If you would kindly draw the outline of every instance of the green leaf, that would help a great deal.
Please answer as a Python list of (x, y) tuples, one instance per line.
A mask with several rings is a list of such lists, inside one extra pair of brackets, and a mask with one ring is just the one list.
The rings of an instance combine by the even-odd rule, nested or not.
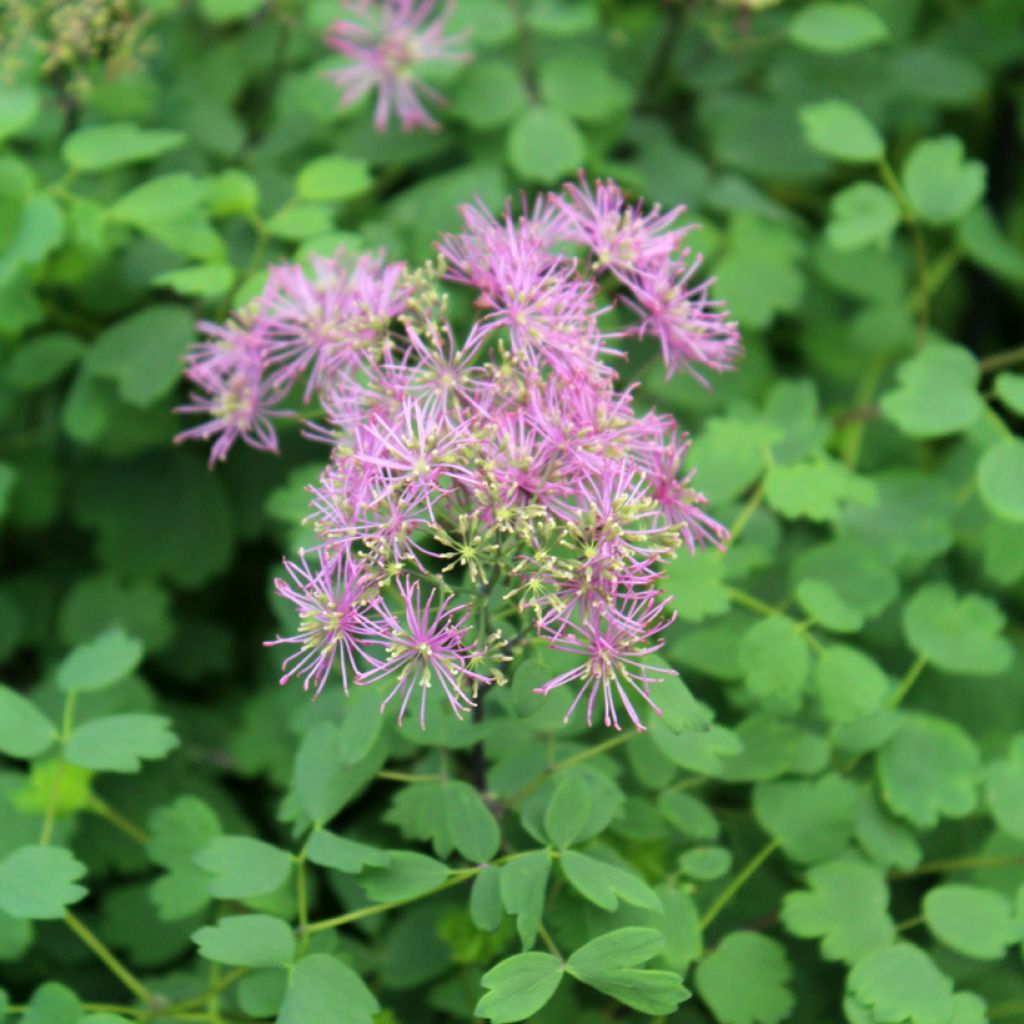
[(1011, 744), (1008, 759), (993, 761), (987, 768), (987, 794), (993, 817), (1000, 829), (1017, 838), (1024, 838), (1024, 801), (1020, 798), (1024, 790), (1024, 737), (1017, 735)]
[(482, 976), (482, 983), (487, 991), (479, 1001), (474, 1011), (475, 1015), (486, 1018), (497, 1024), (508, 1024), (529, 1019), (551, 1000), (561, 981), (564, 968), (557, 958), (547, 953), (528, 952), (518, 954), (501, 961)]
[(601, 53), (587, 50), (581, 50), (560, 54), (542, 62), (538, 74), (540, 93), (552, 107), (584, 122), (600, 122), (609, 120), (628, 109), (632, 99), (630, 88), (610, 73), (605, 59)]
[(247, 914), (220, 917), (215, 924), (198, 929), (192, 936), (201, 956), (215, 962), (232, 966), (255, 967), (270, 967), (288, 964), (294, 955), (296, 946), (294, 933), (287, 923), (279, 918), (264, 914)]
[(581, 776), (569, 773), (556, 784), (544, 813), (544, 828), (548, 836), (557, 848), (562, 849), (571, 846), (582, 832), (589, 819), (591, 808), (590, 789)]
[(100, 333), (94, 342), (87, 357), (87, 366), (94, 374), (114, 380), (123, 399), (131, 405), (147, 407), (172, 390), (180, 380), (181, 358), (194, 339), (193, 316), (185, 307), (171, 304), (153, 304), (120, 320)]
[(506, 911), (516, 917), (517, 930), (524, 949), (530, 949), (536, 940), (543, 912), (551, 866), (550, 856), (545, 850), (530, 852), (506, 863), (500, 869), (499, 887), (502, 902)]
[(935, 828), (941, 817), (960, 818), (970, 815), (977, 803), (977, 789), (981, 768), (977, 748), (964, 730), (951, 721), (919, 713), (902, 715), (898, 730), (880, 752), (877, 759), (878, 774), (884, 800), (895, 814), (922, 828)]
[(313, 863), (349, 874), (359, 874), (365, 867), (386, 867), (390, 860), (390, 856), (386, 851), (352, 840), (337, 835), (327, 830), (318, 830), (312, 837), (307, 848), (308, 859)]
[(918, 589), (904, 607), (903, 626), (907, 641), (913, 650), (925, 657), (937, 668), (955, 674), (996, 675), (1008, 669), (1013, 657), (1013, 647), (1001, 634), (1006, 622), (1004, 614), (996, 603), (980, 594), (969, 594), (959, 597), (947, 583), (931, 583)]
[(158, 274), (151, 280), (155, 286), (167, 288), (179, 295), (188, 297), (215, 298), (225, 294), (229, 291), (235, 279), (235, 270), (227, 263), (211, 263), (203, 265), (191, 266)]
[(689, 877), (702, 882), (724, 877), (732, 867), (732, 853), (728, 848), (720, 846), (698, 846), (685, 851), (679, 855), (677, 862), (680, 872)]
[(785, 852), (794, 859), (808, 864), (834, 858), (844, 850), (852, 834), (852, 816), (859, 797), (857, 786), (853, 782), (832, 772), (812, 781), (783, 781), (760, 783), (755, 786), (753, 794), (753, 809), (756, 820), (771, 835), (780, 841)]
[(903, 184), (912, 205), (923, 220), (934, 225), (947, 225), (962, 219), (982, 198), (986, 190), (987, 170), (981, 161), (965, 159), (963, 142), (955, 136), (943, 136), (939, 138), (920, 141), (912, 150), (903, 166)]
[(373, 179), (369, 171), (369, 165), (363, 160), (333, 154), (316, 158), (305, 164), (299, 173), (296, 186), (299, 197), (305, 200), (320, 201), (342, 201), (366, 194), (373, 186)]
[(200, 12), (205, 19), (216, 24), (220, 24), (244, 20), (258, 13), (264, 5), (265, 0), (198, 0), (198, 7)]
[(789, 24), (788, 35), (791, 41), (803, 48), (824, 54), (843, 54), (860, 50), (889, 41), (890, 34), (885, 22), (870, 8), (854, 2), (815, 2), (801, 9)]
[[(804, 296), (805, 279), (800, 266), (805, 247), (791, 228), (751, 213), (739, 212), (730, 219), (725, 256), (718, 262), (715, 294), (728, 301), (731, 312), (745, 327), (762, 328), (769, 326), (780, 313), (797, 311)], [(759, 461), (763, 460), (763, 453), (759, 451)], [(757, 440), (753, 438), (746, 442), (752, 444)]]
[(179, 740), (171, 730), (171, 722), (163, 716), (137, 713), (126, 713), (92, 720), (74, 728), (65, 746), (65, 757), (71, 763), (98, 771), (133, 773), (141, 769), (143, 760), (159, 760), (179, 745)]
[(1016, 437), (1008, 437), (987, 448), (978, 465), (978, 487), (981, 498), (995, 515), (1010, 522), (1024, 523), (1024, 441)]
[(56, 920), (62, 918), (67, 907), (82, 900), (87, 894), (87, 889), (75, 883), (85, 875), (87, 869), (67, 850), (57, 846), (22, 846), (0, 860), (0, 910), (14, 918), (38, 920)]
[(1007, 948), (1020, 942), (1023, 934), (1021, 922), (1015, 917), (1010, 902), (1002, 893), (969, 885), (955, 884), (943, 884), (930, 889), (925, 896), (922, 906), (924, 918), (930, 930), (940, 942), (962, 955), (983, 960), (1001, 960), (1006, 954)]
[(994, 382), (995, 393), (1006, 406), (1019, 415), (1024, 415), (1024, 374), (1019, 374), (1007, 372), (1002, 372), (997, 375)]
[(194, 864), (210, 875), (208, 886), (211, 896), (221, 899), (250, 899), (270, 894), (281, 887), (290, 875), (293, 861), (291, 855), (280, 848), (258, 839), (244, 836), (225, 836), (215, 837), (193, 856)]
[(873, 715), (884, 707), (890, 688), (889, 680), (876, 661), (858, 649), (842, 645), (831, 645), (820, 655), (815, 670), (815, 682), (824, 713), (830, 721), (841, 725)]
[(563, 113), (547, 106), (535, 106), (528, 109), (517, 118), (509, 132), (507, 140), (507, 157), (512, 166), (524, 179), (545, 184), (553, 184), (576, 171), (584, 161), (586, 148), (584, 138), (572, 120)]
[(718, 819), (703, 802), (689, 793), (670, 791), (661, 792), (657, 798), (657, 807), (662, 816), (675, 828), (690, 839), (699, 840), (712, 840), (718, 837), (720, 829)]
[(671, 607), (684, 621), (699, 622), (708, 617), (720, 615), (729, 610), (730, 604), (728, 589), (724, 581), (725, 564), (718, 551), (706, 549), (691, 556), (683, 550), (667, 566), (664, 586), (666, 593), (672, 597)]
[(933, 341), (912, 358), (901, 364), (897, 372), (899, 387), (882, 396), (880, 403), (883, 414), (912, 438), (934, 438), (964, 431), (982, 415), (985, 404), (978, 391), (980, 372), (975, 356), (962, 346)]
[(486, 131), (501, 127), (509, 122), (526, 106), (528, 95), (519, 70), (514, 64), (503, 60), (477, 60), (469, 67), (452, 96), (451, 113), (477, 130)]
[(57, 380), (86, 353), (87, 348), (77, 336), (63, 332), (50, 332), (37, 337), (15, 349), (6, 368), (5, 376), (8, 383), (20, 391), (35, 391)]
[(891, 944), (897, 934), (888, 912), (889, 890), (885, 876), (878, 868), (858, 862), (841, 860), (817, 865), (806, 872), (809, 891), (790, 892), (785, 896), (781, 913), (782, 923), (790, 933), (801, 938), (821, 938), (821, 954), (824, 959), (852, 964), (874, 949)]
[(109, 217), (143, 229), (196, 214), (206, 195), (206, 185), (189, 173), (179, 172), (148, 179), (121, 197), (109, 209)]
[(0, 684), (0, 754), (13, 758), (26, 759), (36, 757), (48, 748), (57, 736), (57, 730), (53, 723), (45, 716), (25, 697), (5, 685)]
[(765, 500), (782, 515), (790, 520), (803, 518), (816, 522), (823, 522), (837, 519), (845, 503), (872, 504), (876, 492), (871, 482), (857, 475), (841, 462), (821, 455), (813, 461), (797, 463), (792, 465), (773, 465), (765, 479)]
[(887, 250), (902, 217), (899, 205), (891, 193), (880, 185), (870, 182), (857, 182), (835, 194), (830, 201), (830, 219), (826, 229), (826, 236), (830, 245), (839, 250), (857, 249), (870, 245)]
[(812, 148), (837, 160), (852, 163), (874, 163), (882, 159), (885, 151), (884, 139), (868, 118), (852, 104), (842, 100), (826, 100), (800, 108), (800, 118), (806, 140)]
[(810, 650), (804, 633), (795, 621), (781, 614), (767, 617), (756, 624), (744, 634), (738, 649), (739, 666), (744, 675), (744, 687), (759, 704), (779, 714), (793, 714), (800, 709), (810, 664)]
[(62, 241), (65, 231), (64, 215), (61, 208), (50, 195), (38, 194), (30, 197), (22, 209), (14, 235), (0, 251), (0, 284), (13, 278), (23, 269), (34, 267), (44, 261)]
[(277, 1024), (338, 1024), (339, 1008), (343, 1007), (345, 1024), (373, 1024), (374, 1015), (381, 1011), (378, 1001), (353, 969), (335, 957), (322, 954), (314, 954), (305, 957), (297, 963), (290, 973), (284, 1000), (277, 1018)]
[(697, 990), (720, 1024), (779, 1024), (788, 1017), (795, 1003), (789, 984), (792, 972), (782, 945), (768, 937), (749, 931), (737, 931), (729, 934), (697, 967), (695, 976)]
[(71, 989), (57, 982), (45, 982), (34, 991), (28, 1005), (28, 1010), (18, 1019), (25, 1024), (80, 1024), (83, 1013), (82, 1003)]
[(476, 875), (471, 885), (469, 911), (472, 922), (479, 931), (494, 932), (500, 927), (503, 917), (503, 908), (500, 891), (501, 867), (487, 866)]
[(91, 692), (101, 690), (123, 679), (137, 668), (145, 654), (143, 644), (116, 626), (106, 631), (90, 642), (77, 646), (63, 659), (57, 670), (56, 680), (59, 687), (66, 692)]
[(988, 206), (983, 204), (974, 208), (956, 226), (957, 239), (966, 254), (974, 263), (1010, 284), (1019, 285), (1024, 283), (1024, 252), (1007, 237)]
[(928, 955), (916, 946), (903, 942), (871, 951), (854, 966), (847, 979), (849, 991), (854, 1001), (869, 1011), (871, 1020), (900, 1022), (907, 1021), (917, 1024), (948, 1024), (953, 1008), (952, 1000), (953, 986), (949, 978), (939, 971)]
[(441, 862), (431, 857), (411, 851), (392, 850), (388, 852), (389, 859), (386, 866), (369, 868), (364, 871), (359, 880), (369, 899), (378, 902), (413, 899), (426, 894), (438, 888), (447, 880), (449, 873), (447, 867)]
[(61, 155), (67, 164), (80, 173), (102, 171), (129, 164), (148, 160), (182, 146), (186, 140), (185, 133), (175, 130), (145, 129), (129, 123), (90, 126), (77, 130), (66, 138), (61, 148)]
[(19, 811), (29, 814), (46, 814), (51, 807), (57, 816), (72, 814), (85, 810), (95, 803), (95, 797), (92, 791), (93, 772), (68, 763), (57, 756), (44, 760), (37, 760), (30, 765), (27, 784), (12, 794), (11, 801)]
[(304, 202), (285, 205), (269, 218), (266, 224), (266, 230), (272, 236), (295, 242), (301, 241), (330, 232), (334, 227), (334, 208), (328, 204), (322, 203)]
[(193, 856), (222, 832), (220, 822), (213, 810), (201, 800), (193, 796), (182, 796), (156, 811), (150, 821), (147, 855), (155, 863), (166, 869), (167, 873), (156, 879), (150, 887), (150, 896), (162, 921), (173, 921), (188, 917), (205, 907), (210, 901), (209, 876), (193, 863)]
[(497, 822), (476, 789), (467, 782), (451, 780), (441, 784), (444, 817), (454, 848), (468, 860), (475, 863), (485, 862), (495, 855), (500, 845), (501, 837)]
[(602, 909), (611, 912), (618, 909), (620, 900), (633, 906), (657, 911), (661, 909), (661, 904), (653, 890), (640, 878), (628, 871), (574, 850), (567, 850), (562, 855), (559, 862), (567, 881), (582, 896)]
[(18, 134), (35, 120), (40, 108), (39, 94), (35, 89), (28, 86), (5, 86), (0, 86), (0, 142)]

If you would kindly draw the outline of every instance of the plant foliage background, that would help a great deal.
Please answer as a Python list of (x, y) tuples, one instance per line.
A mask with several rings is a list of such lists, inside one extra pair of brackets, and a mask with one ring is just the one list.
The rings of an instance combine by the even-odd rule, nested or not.
[[(1024, 1018), (1024, 714), (1020, 614), (1024, 600), (1024, 358), (1020, 329), (1024, 291), (1024, 14), (1016, 0), (875, 0), (801, 3), (457, 0), (452, 23), (472, 28), (473, 61), (438, 73), (440, 131), (374, 133), (369, 107), (340, 111), (323, 34), (339, 12), (334, 0), (7, 0), (0, 20), (0, 513), (3, 531), (0, 632), (0, 1018), (35, 1024), (262, 1020), (296, 1024), (496, 1020), (971, 1024)], [(677, 616), (663, 654), (707, 713), (660, 719), (643, 735), (566, 726), (528, 692), (551, 666), (539, 650), (520, 662), (481, 722), (432, 717), (424, 733), (379, 715), (374, 694), (329, 688), (316, 704), (277, 682), (280, 661), (261, 642), (292, 623), (270, 587), (281, 556), (304, 543), (305, 488), (323, 463), (292, 429), (278, 458), (242, 450), (211, 472), (200, 449), (173, 447), (182, 357), (199, 318), (218, 319), (261, 286), (266, 263), (349, 247), (421, 262), (475, 194), (497, 208), (511, 192), (555, 186), (582, 166), (660, 204), (686, 203), (703, 228), (693, 239), (744, 333), (742, 368), (710, 389), (632, 360), (641, 400), (673, 413), (694, 438), (690, 463), (732, 545), (674, 561), (667, 582)]]

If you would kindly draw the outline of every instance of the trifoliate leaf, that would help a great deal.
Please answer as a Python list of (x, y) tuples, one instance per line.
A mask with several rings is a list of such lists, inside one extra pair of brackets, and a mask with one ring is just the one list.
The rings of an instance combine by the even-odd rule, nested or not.
[(284, 920), (265, 914), (227, 915), (218, 919), (215, 925), (203, 927), (195, 932), (192, 938), (199, 948), (200, 955), (211, 961), (232, 966), (257, 967), (280, 966), (289, 963), (295, 952), (295, 938), (292, 930)]
[(563, 849), (571, 845), (582, 832), (589, 819), (591, 806), (590, 788), (580, 775), (569, 773), (556, 784), (544, 813), (544, 823), (545, 831), (556, 847)]
[(888, 912), (889, 890), (884, 874), (877, 868), (860, 862), (839, 860), (817, 865), (807, 872), (808, 891), (789, 892), (784, 899), (781, 915), (782, 922), (790, 933), (802, 938), (820, 938), (823, 959), (853, 964), (875, 948), (889, 945), (894, 940), (896, 932)]
[(131, 123), (97, 125), (79, 129), (66, 137), (61, 149), (61, 154), (66, 163), (80, 173), (102, 171), (129, 164), (145, 161), (182, 146), (186, 140), (186, 135), (179, 131), (141, 128)]
[(1015, 437), (1008, 437), (987, 449), (978, 465), (978, 490), (983, 501), (996, 516), (1014, 523), (1024, 523), (1024, 441)]
[(501, 868), (494, 866), (486, 866), (476, 877), (471, 885), (469, 905), (470, 918), (477, 929), (486, 932), (493, 932), (499, 927), (503, 918), (503, 907), (500, 890)]
[(141, 661), (144, 653), (143, 644), (120, 629), (115, 627), (106, 631), (90, 642), (77, 646), (63, 660), (57, 670), (56, 680), (59, 687), (66, 692), (90, 692), (100, 690), (117, 682), (135, 670)]
[(1013, 658), (1013, 647), (1001, 634), (1006, 621), (1004, 614), (996, 603), (980, 594), (968, 594), (961, 597), (946, 583), (927, 584), (916, 591), (904, 607), (903, 624), (905, 634), (912, 649), (926, 658), (937, 668), (950, 673), (977, 675), (995, 675), (1007, 670)]
[(810, 663), (810, 649), (802, 630), (795, 621), (783, 615), (774, 615), (760, 621), (745, 633), (740, 643), (738, 654), (740, 667), (744, 674), (744, 687), (760, 705), (778, 714), (794, 714), (800, 709)]
[(530, 949), (536, 940), (544, 906), (551, 863), (550, 857), (546, 851), (533, 851), (506, 863), (500, 869), (499, 887), (502, 903), (506, 911), (516, 917), (517, 930), (524, 949)]
[(804, 863), (813, 863), (834, 858), (843, 851), (850, 839), (852, 831), (852, 814), (859, 797), (856, 784), (836, 774), (831, 773), (813, 781), (783, 781), (762, 783), (755, 786), (753, 796), (753, 810), (758, 823), (771, 835), (779, 840), (788, 856)]
[(901, 220), (901, 213), (899, 205), (891, 193), (881, 186), (871, 182), (859, 182), (840, 191), (832, 197), (830, 205), (830, 219), (826, 229), (826, 236), (830, 245), (839, 250), (858, 249), (871, 244), (885, 250), (890, 245), (893, 235)]
[(564, 968), (557, 958), (548, 953), (528, 952), (515, 955), (500, 962), (483, 975), (482, 982), (487, 991), (479, 1001), (474, 1011), (475, 1015), (486, 1018), (496, 1024), (508, 1024), (529, 1019), (551, 999), (560, 984)]
[(881, 135), (872, 123), (858, 108), (843, 100), (827, 100), (801, 108), (800, 117), (806, 140), (812, 148), (837, 160), (853, 163), (871, 163), (879, 161), (884, 156), (885, 144)]
[(975, 206), (985, 193), (988, 169), (979, 161), (965, 159), (963, 142), (957, 137), (948, 135), (918, 142), (911, 151), (903, 167), (903, 183), (910, 201), (921, 218), (930, 224), (945, 225), (960, 220)]
[(339, 836), (327, 830), (319, 830), (312, 837), (307, 848), (308, 859), (313, 863), (349, 874), (359, 874), (365, 867), (384, 867), (389, 863), (390, 855), (385, 851), (375, 847)]
[(486, 862), (495, 855), (500, 844), (500, 832), (494, 816), (484, 803), (478, 791), (468, 783), (457, 781), (445, 781), (441, 786), (444, 821), (451, 839), (452, 846), (468, 860), (475, 863)]
[(718, 837), (720, 829), (718, 819), (702, 801), (688, 793), (682, 792), (667, 791), (659, 794), (657, 801), (657, 808), (666, 821), (688, 838), (696, 840), (711, 840)]
[(865, 790), (855, 811), (854, 831), (857, 842), (874, 863), (885, 869), (893, 868), (908, 871), (916, 867), (922, 859), (922, 852), (910, 829), (887, 813), (881, 806), (873, 788)]
[(783, 946), (775, 940), (751, 931), (731, 932), (696, 968), (696, 989), (720, 1024), (779, 1024), (788, 1017), (795, 1003), (789, 984), (792, 972)]
[(618, 908), (620, 899), (632, 906), (660, 911), (661, 904), (653, 890), (637, 876), (628, 871), (574, 850), (563, 852), (559, 862), (569, 884), (586, 899), (607, 911), (614, 911)]
[(894, 813), (921, 828), (934, 828), (942, 817), (961, 818), (971, 813), (977, 803), (977, 788), (981, 775), (980, 757), (976, 746), (964, 730), (949, 720), (919, 713), (902, 716), (898, 730), (880, 752), (877, 759), (878, 776), (884, 800)]
[(367, 163), (362, 160), (334, 154), (315, 158), (304, 166), (299, 173), (296, 186), (298, 195), (305, 200), (322, 201), (338, 201), (350, 199), (364, 194), (372, 188), (373, 182)]
[(983, 960), (999, 960), (1003, 958), (1008, 947), (1021, 941), (1024, 931), (1021, 923), (1015, 916), (1010, 902), (1002, 893), (969, 885), (945, 884), (931, 889), (925, 896), (922, 906), (924, 918), (930, 930), (940, 942), (962, 955)]
[(57, 728), (27, 698), (5, 685), (0, 684), (0, 754), (13, 758), (28, 759), (43, 753), (52, 743), (57, 735)]
[(87, 890), (76, 882), (86, 874), (86, 869), (68, 850), (58, 847), (37, 845), (20, 847), (0, 861), (0, 910), (14, 918), (38, 920), (54, 920), (62, 918), (68, 906), (78, 902), (87, 895)]
[(667, 567), (664, 589), (672, 598), (671, 608), (683, 619), (690, 622), (699, 622), (708, 617), (720, 615), (728, 611), (730, 604), (728, 589), (724, 580), (725, 564), (719, 553), (713, 550), (703, 550), (692, 556), (682, 551)]
[(159, 760), (179, 745), (179, 741), (172, 731), (170, 721), (163, 716), (146, 714), (127, 713), (92, 720), (74, 729), (65, 746), (65, 757), (71, 763), (97, 771), (133, 773), (141, 769), (143, 760)]
[(584, 122), (597, 122), (608, 121), (628, 109), (632, 99), (631, 91), (627, 84), (610, 73), (607, 60), (600, 52), (586, 49), (561, 53), (542, 63), (538, 74), (540, 93), (552, 107)]
[(156, 811), (150, 820), (147, 853), (151, 860), (168, 871), (152, 883), (149, 896), (157, 908), (161, 921), (173, 921), (188, 917), (207, 905), (210, 900), (209, 875), (193, 863), (193, 856), (221, 833), (221, 824), (216, 814), (206, 803), (194, 796), (182, 796)]
[(344, 1008), (345, 1024), (373, 1024), (374, 1016), (381, 1010), (378, 1001), (353, 969), (335, 957), (322, 954), (312, 954), (299, 961), (290, 973), (284, 999), (277, 1017), (277, 1024), (339, 1024), (339, 1008)]
[(194, 864), (211, 876), (208, 882), (210, 895), (220, 899), (250, 899), (272, 893), (284, 884), (292, 870), (292, 857), (286, 851), (261, 840), (243, 836), (225, 836), (216, 836), (193, 856)]
[(385, 902), (411, 899), (424, 895), (441, 886), (449, 876), (448, 868), (441, 862), (431, 857), (411, 851), (387, 850), (389, 860), (385, 866), (368, 868), (360, 875), (359, 882), (369, 898), (375, 902)]
[(550, 107), (533, 106), (520, 115), (513, 124), (507, 136), (507, 154), (512, 167), (525, 179), (543, 184), (552, 184), (575, 171), (583, 162), (586, 147), (584, 138), (572, 120), (563, 113)]
[(928, 955), (917, 946), (902, 942), (874, 950), (856, 963), (847, 979), (848, 989), (854, 1001), (870, 1012), (870, 1019), (879, 1022), (910, 1022), (914, 1024), (947, 1024), (953, 1009), (953, 985), (949, 978), (942, 974)]
[(87, 348), (79, 338), (69, 333), (54, 331), (36, 337), (29, 342), (20, 344), (11, 355), (5, 371), (8, 383), (18, 390), (28, 392), (40, 389), (60, 378), (87, 352)]
[(790, 40), (802, 48), (825, 54), (841, 54), (857, 51), (888, 41), (891, 36), (886, 23), (869, 7), (853, 2), (816, 2), (800, 9), (789, 25), (788, 32)]
[(978, 391), (980, 372), (976, 358), (963, 346), (933, 341), (916, 355), (902, 364), (897, 371), (899, 387), (882, 396), (880, 403), (883, 414), (911, 437), (926, 439), (962, 432), (972, 425), (982, 414), (985, 405)]
[(821, 654), (815, 668), (815, 682), (824, 713), (829, 720), (838, 724), (852, 722), (875, 713), (883, 707), (889, 692), (889, 682), (885, 674), (875, 661), (859, 649), (842, 645), (832, 645)]

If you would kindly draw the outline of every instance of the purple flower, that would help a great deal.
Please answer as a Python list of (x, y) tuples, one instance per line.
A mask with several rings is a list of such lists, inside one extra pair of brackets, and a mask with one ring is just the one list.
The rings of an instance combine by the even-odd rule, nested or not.
[(327, 44), (350, 60), (348, 67), (330, 73), (330, 77), (342, 90), (340, 102), (343, 107), (351, 107), (370, 91), (377, 89), (374, 124), (377, 131), (385, 131), (393, 112), (404, 130), (439, 127), (420, 100), (420, 92), (437, 103), (444, 104), (443, 96), (415, 76), (423, 63), (429, 61), (461, 62), (469, 57), (455, 48), (464, 40), (462, 36), (445, 36), (445, 27), (455, 5), (450, 0), (439, 13), (437, 0), (348, 0), (344, 5), (353, 20), (339, 20), (332, 25), (327, 38)]
[(674, 674), (672, 670), (649, 665), (645, 659), (661, 648), (662, 642), (652, 638), (672, 619), (665, 621), (664, 604), (652, 596), (625, 601), (615, 615), (587, 617), (581, 622), (563, 619), (558, 622), (559, 630), (550, 641), (553, 648), (585, 656), (583, 664), (552, 679), (533, 691), (543, 696), (564, 685), (578, 684), (579, 688), (565, 716), (566, 723), (584, 698), (588, 725), (592, 724), (594, 711), (600, 696), (604, 725), (620, 730), (618, 704), (624, 709), (629, 719), (640, 732), (646, 730), (633, 703), (638, 699), (661, 714), (650, 695), (650, 687), (661, 676)]
[(190, 440), (213, 440), (209, 461), (210, 465), (223, 460), (239, 438), (255, 449), (276, 452), (278, 445), (272, 418), (289, 415), (276, 407), (284, 396), (284, 389), (266, 374), (268, 345), (265, 337), (255, 328), (232, 322), (225, 326), (202, 322), (198, 328), (208, 337), (193, 348), (186, 358), (185, 376), (194, 387), (187, 403), (176, 408), (175, 412), (208, 416), (207, 421), (176, 434), (175, 443)]
[(419, 583), (399, 577), (396, 584), (401, 601), (397, 612), (393, 612), (382, 598), (375, 602), (376, 620), (371, 641), (385, 649), (386, 657), (377, 661), (357, 680), (360, 685), (368, 685), (389, 677), (395, 677), (394, 685), (382, 702), (381, 711), (395, 698), (399, 698), (398, 720), (400, 725), (415, 693), (419, 693), (419, 722), (424, 728), (428, 693), (438, 683), (457, 718), (474, 707), (473, 695), (478, 685), (491, 681), (471, 669), (473, 658), (468, 642), (469, 614), (465, 605), (453, 606), (451, 596), (437, 600), (437, 591), (432, 589), (424, 602)]
[(300, 551), (297, 563), (285, 559), (284, 564), (291, 581), (277, 579), (274, 586), (279, 594), (294, 605), (299, 614), (299, 628), (296, 634), (266, 642), (266, 646), (285, 644), (298, 645), (298, 650), (286, 657), (283, 663), (280, 683), (284, 685), (297, 675), (303, 678), (303, 690), (313, 689), (315, 696), (319, 696), (334, 665), (339, 667), (344, 693), (348, 692), (350, 672), (358, 680), (370, 625), (367, 615), (367, 603), (376, 592), (377, 582), (371, 572), (356, 560), (343, 555), (325, 564), (323, 553), (319, 553), (320, 564), (316, 571), (310, 568), (304, 552)]

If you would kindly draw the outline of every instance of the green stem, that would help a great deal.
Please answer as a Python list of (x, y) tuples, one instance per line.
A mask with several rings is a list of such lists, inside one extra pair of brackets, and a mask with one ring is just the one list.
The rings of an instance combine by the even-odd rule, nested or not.
[(780, 610), (757, 597), (736, 587), (728, 586), (725, 589), (733, 602), (751, 609), (766, 617), (780, 614)]
[(75, 915), (70, 911), (66, 911), (64, 917), (65, 922), (80, 939), (129, 990), (147, 1006), (154, 1006), (157, 998), (98, 937)]
[(780, 844), (778, 840), (773, 839), (758, 851), (745, 866), (732, 880), (713, 902), (701, 918), (701, 926), (703, 930), (707, 929), (749, 880), (778, 848)]
[(547, 948), (559, 961), (564, 963), (565, 959), (555, 943), (547, 929), (542, 922), (538, 922), (538, 934)]
[(108, 804), (101, 798), (93, 794), (90, 799), (89, 809), (106, 820), (114, 827), (141, 845), (147, 845), (149, 841), (147, 833), (141, 828)]
[(1024, 362), (1024, 345), (1001, 353), (997, 353), (979, 360), (979, 369), (984, 374), (989, 373)]
[(446, 780), (446, 776), (439, 774), (424, 774), (408, 773), (384, 770), (377, 773), (377, 779), (406, 783), (414, 783), (437, 782)]
[(928, 663), (925, 655), (919, 655), (905, 674), (899, 685), (890, 698), (889, 705), (893, 708), (899, 706), (908, 694)]
[(70, 737), (73, 726), (77, 692), (71, 691), (66, 695), (63, 709), (59, 739), (61, 747), (51, 785), (43, 824), (40, 837), (40, 845), (47, 846), (51, 841), (55, 826), (65, 762), (63, 755), (63, 746)]
[[(763, 480), (758, 484), (734, 521), (729, 527), (730, 541), (734, 543), (746, 527), (763, 502), (764, 496), (764, 485)], [(720, 554), (724, 554), (725, 549), (721, 549)]]
[(223, 992), (248, 973), (251, 968), (239, 967), (221, 976), (216, 983), (202, 993), (198, 995), (171, 1005), (160, 1011), (160, 1016), (170, 1019), (184, 1019), (183, 1013), (207, 1004), (211, 996)]
[(1002, 1019), (1010, 1017), (1024, 1016), (1024, 999), (1018, 999), (992, 1005), (988, 1010), (988, 1019), (993, 1020)]
[(918, 348), (923, 344), (930, 321), (930, 290), (928, 254), (924, 233), (913, 206), (903, 188), (895, 171), (885, 156), (879, 162), (880, 176), (885, 185), (889, 188), (900, 207), (910, 233), (916, 268), (916, 280), (915, 307), (918, 318)]
[(935, 874), (942, 874), (978, 868), (1014, 866), (1024, 864), (1024, 856), (1019, 855), (980, 855), (943, 859), (926, 862), (911, 870), (890, 872), (889, 877), (894, 880), (899, 880)]

